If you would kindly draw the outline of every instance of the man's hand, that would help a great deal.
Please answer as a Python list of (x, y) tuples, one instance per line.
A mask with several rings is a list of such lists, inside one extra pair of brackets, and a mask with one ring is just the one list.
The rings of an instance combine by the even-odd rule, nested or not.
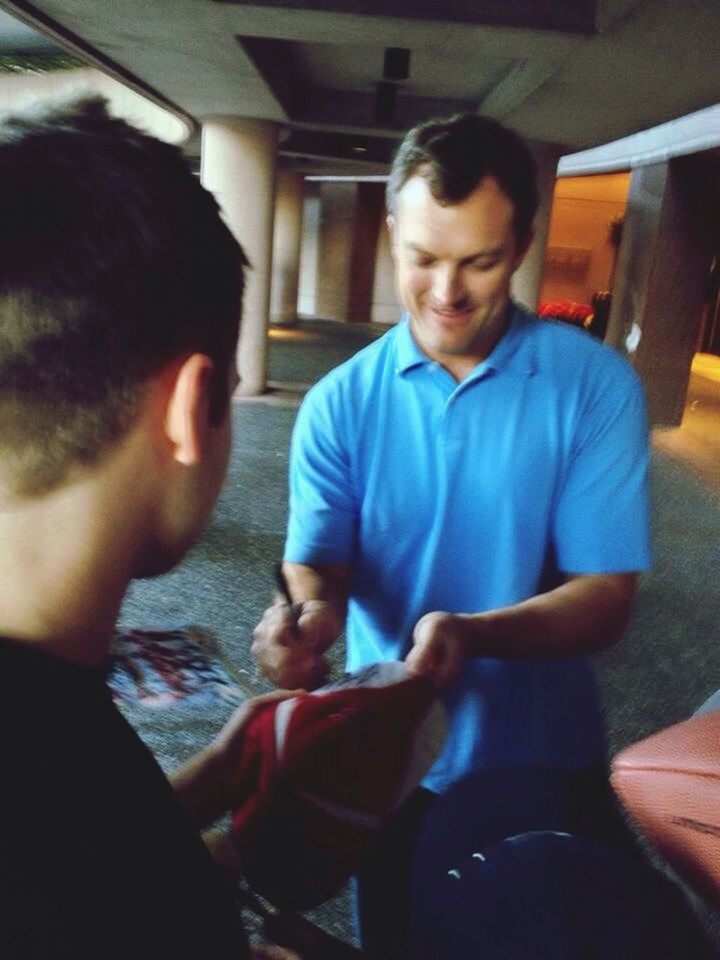
[(254, 631), (251, 652), (263, 676), (280, 687), (302, 687), (310, 691), (323, 684), (331, 669), (324, 653), (335, 640), (341, 628), (336, 612), (331, 604), (324, 600), (307, 600), (293, 605), (292, 609), (285, 603), (276, 603), (267, 609)]
[(469, 627), (467, 622), (462, 616), (442, 611), (434, 611), (424, 615), (417, 623), (413, 632), (413, 646), (405, 660), (407, 667), (411, 674), (429, 677), (439, 689), (446, 689), (455, 681), (468, 654), (468, 643)]
[(527, 658), (547, 658), (584, 655), (604, 649), (617, 640), (626, 625), (637, 579), (634, 571), (609, 574), (568, 573), (564, 583), (554, 589), (509, 606), (476, 613), (453, 613), (433, 611), (420, 618), (413, 632), (413, 646), (405, 660), (411, 673), (429, 676), (441, 689), (450, 686), (458, 674), (464, 659), (480, 657)]

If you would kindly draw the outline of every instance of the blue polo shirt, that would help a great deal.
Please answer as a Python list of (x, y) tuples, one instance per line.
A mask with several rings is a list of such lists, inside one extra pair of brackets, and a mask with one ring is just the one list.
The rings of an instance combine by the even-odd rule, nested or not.
[[(415, 344), (407, 319), (325, 377), (308, 394), (298, 414), (291, 447), (290, 512), (285, 559), (306, 564), (351, 563), (353, 570), (346, 629), (348, 670), (379, 660), (404, 658), (416, 621), (428, 611), (477, 612), (516, 603), (553, 586), (558, 573), (603, 573), (645, 569), (649, 561), (646, 487), (647, 435), (642, 388), (633, 370), (619, 354), (571, 326), (543, 321), (514, 306), (505, 332), (492, 352), (460, 384)], [(465, 773), (481, 767), (529, 763), (575, 769), (595, 761), (604, 749), (603, 728), (589, 663), (584, 656), (555, 659), (468, 659), (459, 682), (445, 695), (452, 726), (444, 750), (425, 783), (440, 791)]]

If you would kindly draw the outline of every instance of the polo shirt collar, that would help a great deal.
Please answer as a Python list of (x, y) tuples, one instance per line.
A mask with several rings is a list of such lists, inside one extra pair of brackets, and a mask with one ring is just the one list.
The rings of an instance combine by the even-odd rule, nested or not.
[(404, 313), (398, 325), (395, 347), (396, 353), (396, 368), (398, 373), (404, 373), (414, 367), (432, 362), (428, 356), (418, 346), (411, 332), (408, 314)]
[[(509, 320), (505, 331), (488, 357), (481, 361), (463, 382), (476, 378), (489, 370), (502, 370), (520, 375), (529, 375), (536, 371), (530, 352), (524, 347), (521, 329), (532, 315), (516, 304), (511, 303)], [(396, 352), (396, 368), (398, 373), (404, 373), (417, 366), (429, 364), (433, 362), (420, 348), (412, 335), (408, 316), (405, 312), (398, 325), (395, 348)]]

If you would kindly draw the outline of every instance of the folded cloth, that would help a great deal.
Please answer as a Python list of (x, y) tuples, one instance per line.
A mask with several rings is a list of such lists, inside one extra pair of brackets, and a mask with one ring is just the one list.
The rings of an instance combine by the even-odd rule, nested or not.
[(409, 676), (403, 663), (387, 662), (371, 666), (319, 690), (265, 706), (249, 722), (238, 761), (231, 832), (247, 878), (253, 889), (277, 906), (292, 909), (311, 909), (331, 897), (357, 868), (365, 846), (384, 820), (416, 787), (440, 751), (446, 732), (445, 714), (434, 687), (428, 679)]

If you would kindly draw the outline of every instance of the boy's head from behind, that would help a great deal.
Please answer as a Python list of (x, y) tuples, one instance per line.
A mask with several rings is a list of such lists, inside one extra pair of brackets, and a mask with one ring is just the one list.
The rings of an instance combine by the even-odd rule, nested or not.
[(220, 218), (216, 203), (190, 171), (180, 151), (108, 115), (102, 100), (90, 100), (42, 115), (8, 118), (0, 129), (0, 487), (20, 498), (38, 498), (59, 488), (78, 472), (100, 463), (132, 427), (149, 383), (171, 363), (196, 354), (208, 357), (208, 418), (215, 426), (227, 418), (230, 369), (236, 346), (242, 297), (244, 254)]

